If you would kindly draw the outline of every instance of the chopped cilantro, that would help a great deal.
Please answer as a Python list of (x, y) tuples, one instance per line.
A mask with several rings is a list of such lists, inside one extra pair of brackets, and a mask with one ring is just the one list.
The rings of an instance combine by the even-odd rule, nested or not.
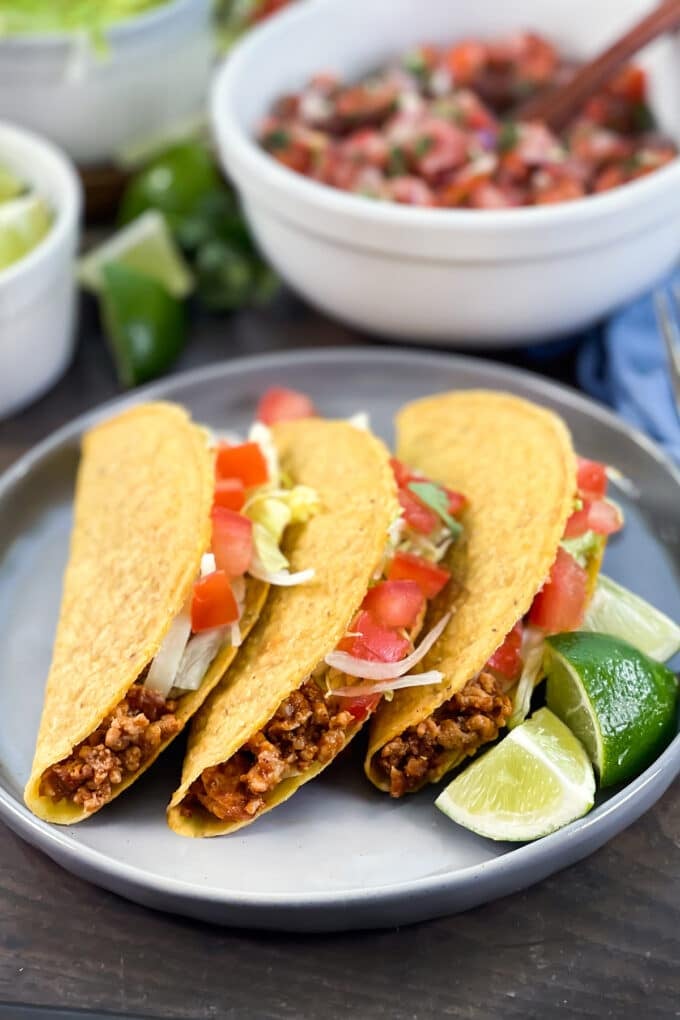
[(290, 135), (285, 129), (275, 129), (266, 134), (263, 139), (264, 146), (271, 151), (275, 151), (286, 148), (290, 143)]
[(462, 525), (450, 515), (448, 508), (448, 499), (446, 493), (442, 487), (430, 482), (412, 482), (408, 484), (408, 488), (422, 502), (435, 512), (449, 529), (455, 538), (462, 532)]
[(506, 121), (501, 125), (497, 139), (497, 148), (500, 153), (505, 153), (511, 150), (517, 145), (520, 135), (518, 127), (513, 121)]
[(408, 168), (407, 165), (406, 155), (402, 147), (398, 146), (393, 146), (390, 150), (388, 162), (388, 174), (391, 176), (401, 176), (407, 173)]
[(430, 136), (426, 135), (418, 138), (414, 146), (414, 153), (419, 158), (425, 155), (430, 151), (434, 144), (434, 139)]
[(633, 107), (632, 114), (632, 118), (635, 131), (641, 133), (653, 130), (656, 127), (654, 115), (648, 105), (644, 102), (640, 102)]

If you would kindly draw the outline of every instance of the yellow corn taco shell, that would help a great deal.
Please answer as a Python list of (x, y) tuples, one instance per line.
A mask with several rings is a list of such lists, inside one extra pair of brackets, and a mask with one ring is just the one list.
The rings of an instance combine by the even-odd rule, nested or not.
[[(296, 483), (313, 487), (321, 500), (321, 511), (307, 523), (291, 529), (284, 546), (293, 571), (314, 567), (314, 580), (293, 588), (273, 588), (259, 621), (231, 670), (193, 720), (180, 784), (168, 809), (168, 824), (178, 833), (189, 836), (213, 836), (231, 832), (248, 822), (224, 823), (197, 805), (187, 815), (183, 802), (191, 785), (206, 768), (226, 762), (245, 742), (267, 724), (283, 700), (296, 690), (342, 638), (362, 601), (385, 549), (388, 529), (398, 512), (395, 486), (385, 446), (371, 434), (339, 421), (308, 420), (275, 426), (273, 431), (283, 468)], [(325, 767), (317, 764), (298, 776), (281, 782), (272, 792), (261, 815), (285, 800)], [(348, 735), (349, 740), (360, 727), (359, 723)]]
[[(576, 491), (576, 462), (568, 431), (560, 419), (547, 410), (508, 394), (484, 391), (462, 391), (434, 396), (406, 405), (397, 417), (397, 455), (402, 461), (433, 480), (464, 493), (470, 502), (462, 517), (463, 539), (454, 545), (447, 565), (453, 573), (452, 595), (446, 589), (430, 609), (426, 630), (449, 608), (453, 613), (447, 628), (423, 662), (423, 670), (437, 669), (444, 673), (442, 684), (410, 688), (396, 692), (391, 702), (383, 701), (373, 717), (365, 766), (367, 776), (379, 789), (390, 789), (373, 760), (382, 747), (409, 727), (426, 719), (480, 671), (513, 626), (526, 613), (553, 564)], [(439, 778), (463, 757), (454, 750), (438, 772)]]
[[(83, 808), (66, 799), (58, 801), (40, 794), (40, 780), (46, 769), (68, 757), (74, 748), (94, 732), (126, 694), (159, 649), (168, 627), (187, 599), (210, 540), (210, 514), (214, 483), (214, 459), (205, 430), (193, 424), (184, 410), (171, 404), (155, 403), (137, 406), (89, 431), (84, 438), (75, 499), (75, 516), (56, 638), (32, 769), (25, 791), (25, 803), (39, 818), (69, 825), (90, 816)], [(221, 677), (236, 652), (228, 646), (215, 659), (201, 688), (178, 699), (177, 717), (183, 726)], [(249, 630), (266, 596), (266, 585), (249, 580), (242, 631)], [(114, 798), (146, 769), (169, 741), (141, 768), (115, 787)]]

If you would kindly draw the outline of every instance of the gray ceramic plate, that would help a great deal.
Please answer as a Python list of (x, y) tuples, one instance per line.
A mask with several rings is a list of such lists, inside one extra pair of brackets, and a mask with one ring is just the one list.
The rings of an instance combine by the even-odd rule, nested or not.
[[(165, 825), (164, 807), (180, 773), (181, 746), (174, 746), (136, 786), (96, 817), (73, 828), (49, 827), (24, 810), (21, 791), (28, 775), (57, 614), (71, 518), (71, 500), (81, 431), (121, 405), (102, 409), (67, 426), (16, 464), (0, 483), (0, 814), (14, 830), (72, 872), (141, 903), (222, 923), (287, 930), (333, 930), (401, 924), (461, 910), (527, 886), (590, 853), (638, 817), (663, 793), (680, 769), (680, 736), (640, 778), (605, 798), (585, 818), (536, 843), (518, 847), (487, 842), (457, 827), (434, 808), (435, 788), (399, 802), (390, 801), (362, 779), (360, 746), (284, 805), (244, 831), (223, 840), (190, 841), (174, 835)], [(632, 483), (620, 496), (627, 518), (626, 530), (609, 545), (605, 570), (676, 618), (680, 618), (679, 476), (650, 443), (597, 405), (537, 377), (473, 359), (381, 349), (307, 352), (236, 361), (163, 381), (134, 398), (165, 397), (185, 403), (197, 419), (218, 427), (243, 429), (251, 418), (258, 395), (273, 382), (308, 391), (326, 416), (345, 416), (359, 409), (370, 410), (375, 430), (391, 441), (393, 414), (404, 401), (447, 388), (504, 388), (551, 406), (565, 417), (581, 452), (617, 465)]]

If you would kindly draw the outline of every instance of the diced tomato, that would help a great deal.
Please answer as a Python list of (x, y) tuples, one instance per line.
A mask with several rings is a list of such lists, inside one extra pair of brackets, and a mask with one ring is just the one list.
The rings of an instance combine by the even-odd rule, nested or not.
[(415, 581), (403, 579), (381, 582), (370, 589), (363, 602), (363, 608), (369, 612), (379, 624), (386, 627), (397, 628), (409, 628), (413, 626), (425, 603), (423, 592)]
[(622, 523), (621, 517), (616, 507), (605, 500), (584, 500), (582, 508), (574, 512), (566, 523), (565, 538), (575, 538), (590, 530), (602, 535), (612, 535), (621, 529)]
[(364, 720), (372, 713), (379, 703), (381, 698), (381, 694), (374, 694), (372, 695), (365, 695), (354, 698), (343, 698), (341, 704), (341, 708), (346, 710), (359, 722)]
[(471, 40), (461, 42), (453, 46), (446, 55), (446, 63), (453, 76), (456, 85), (469, 84), (485, 67), (487, 60), (487, 48), (484, 44)]
[(398, 487), (405, 488), (409, 482), (415, 479), (416, 477), (409, 468), (396, 458), (390, 458), (390, 464)]
[(615, 506), (605, 500), (595, 500), (588, 504), (588, 525), (590, 529), (598, 534), (605, 535), (610, 535), (618, 532), (621, 528), (623, 523), (620, 514)]
[(224, 507), (238, 512), (243, 506), (245, 502), (245, 487), (242, 480), (238, 478), (232, 478), (230, 479), (218, 479), (215, 485), (214, 498), (214, 506)]
[(577, 485), (579, 493), (583, 498), (592, 499), (601, 499), (606, 495), (607, 483), (606, 467), (602, 463), (578, 457), (577, 462)]
[(487, 666), (506, 677), (512, 681), (518, 680), (521, 674), (523, 665), (521, 652), (523, 628), (522, 621), (518, 622), (488, 661)]
[(353, 622), (350, 628), (352, 636), (348, 636), (342, 639), (338, 646), (339, 650), (347, 652), (355, 657), (372, 661), (389, 662), (397, 662), (406, 656), (411, 648), (408, 640), (394, 630), (381, 626), (368, 611), (361, 610)]
[(257, 420), (267, 425), (271, 425), (277, 422), (295, 420), (315, 416), (316, 410), (310, 398), (304, 394), (290, 389), (279, 387), (272, 387), (263, 394), (258, 403), (256, 414)]
[(241, 480), (246, 488), (262, 484), (268, 480), (268, 469), (264, 455), (258, 444), (253, 441), (234, 446), (223, 444), (218, 445), (216, 464), (216, 472), (218, 480), (231, 479), (236, 478)]
[(588, 505), (584, 504), (582, 508), (574, 511), (567, 521), (565, 528), (564, 537), (569, 539), (578, 537), (582, 535), (589, 529), (588, 516)]
[(451, 575), (447, 570), (420, 557), (411, 553), (397, 552), (391, 562), (388, 569), (388, 580), (399, 580), (403, 579), (416, 581), (427, 599), (432, 599), (442, 590), (449, 580)]
[(444, 488), (448, 501), (448, 512), (454, 517), (461, 512), (467, 503), (466, 497), (462, 494), (450, 489)]
[(630, 102), (635, 104), (644, 102), (647, 90), (646, 74), (643, 68), (637, 65), (628, 65), (608, 84), (608, 90), (615, 95), (621, 96)]
[(390, 196), (396, 202), (402, 204), (426, 207), (432, 207), (435, 203), (434, 194), (426, 182), (415, 176), (401, 176), (393, 178), (386, 183)]
[(559, 548), (556, 560), (551, 570), (549, 579), (535, 598), (529, 613), (529, 623), (550, 633), (564, 632), (578, 629), (582, 623), (586, 604), (587, 573), (566, 550)]
[(564, 178), (536, 191), (534, 201), (536, 205), (556, 204), (561, 202), (574, 200), (583, 197), (586, 193), (586, 189), (581, 182), (568, 178)]
[(440, 520), (437, 514), (423, 503), (415, 494), (408, 489), (399, 489), (398, 498), (403, 511), (404, 518), (408, 526), (417, 532), (426, 535), (430, 534), (438, 528)]
[(194, 583), (191, 613), (191, 620), (192, 630), (196, 633), (232, 623), (238, 620), (239, 612), (237, 603), (230, 585), (229, 577), (223, 571), (218, 570), (201, 578)]
[(238, 577), (245, 573), (251, 563), (253, 551), (252, 522), (242, 514), (221, 506), (214, 506), (211, 513), (212, 523), (212, 549), (218, 570), (223, 571), (231, 578)]

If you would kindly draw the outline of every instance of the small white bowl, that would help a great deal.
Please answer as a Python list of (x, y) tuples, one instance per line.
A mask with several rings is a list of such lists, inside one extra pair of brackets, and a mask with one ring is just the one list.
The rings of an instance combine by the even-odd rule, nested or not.
[(63, 149), (81, 166), (95, 165), (111, 161), (126, 145), (154, 136), (202, 110), (208, 89), (214, 53), (214, 33), (212, 23), (212, 0), (172, 0), (164, 5), (108, 29), (106, 36), (108, 53), (96, 54), (86, 39), (70, 34), (9, 36), (0, 39), (0, 117), (44, 135)]
[[(220, 69), (212, 95), (212, 119), (223, 163), (239, 190), (250, 223), (265, 254), (284, 277), (313, 304), (355, 326), (396, 338), (471, 345), (506, 345), (553, 337), (586, 327), (646, 289), (680, 256), (680, 159), (645, 178), (602, 195), (553, 206), (497, 211), (420, 209), (366, 199), (326, 187), (281, 166), (260, 149), (253, 137), (258, 123), (279, 95), (298, 89), (319, 69), (335, 69), (349, 79), (424, 41), (444, 43), (471, 36), (494, 36), (520, 28), (534, 28), (554, 40), (568, 54), (587, 59), (653, 4), (656, 0), (572, 0), (568, 3), (522, 0), (502, 5), (495, 0), (453, 4), (447, 0), (316, 0), (281, 14), (245, 39)], [(680, 38), (661, 40), (647, 50), (642, 61), (652, 74), (652, 103), (664, 129), (680, 141)]]
[(49, 202), (54, 214), (54, 221), (49, 232), (41, 242), (23, 258), (0, 272), (0, 418), (18, 410), (46, 391), (62, 374), (69, 362), (73, 351), (76, 290), (74, 272), (74, 261), (77, 249), (82, 198), (80, 181), (70, 161), (49, 143), (28, 132), (0, 121), (0, 162), (38, 190)]

